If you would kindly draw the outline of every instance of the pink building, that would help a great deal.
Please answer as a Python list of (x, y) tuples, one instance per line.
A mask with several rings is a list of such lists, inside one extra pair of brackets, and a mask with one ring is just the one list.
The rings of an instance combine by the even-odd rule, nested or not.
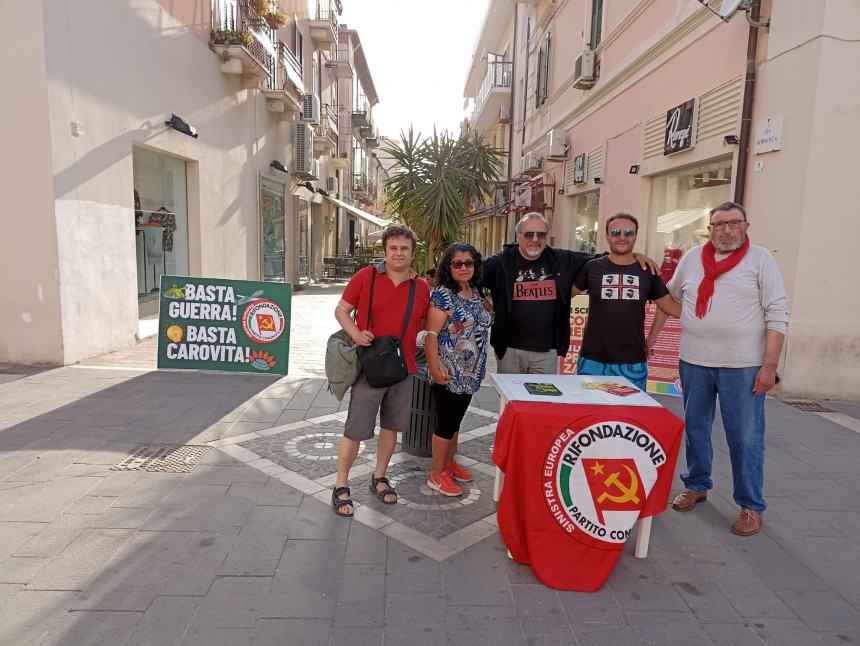
[[(697, 0), (538, 0), (522, 3), (492, 0), (468, 71), (465, 95), (475, 99), (468, 127), (482, 131), (487, 142), (501, 138), (512, 159), (507, 191), (493, 223), (504, 221), (504, 240), (511, 240), (515, 220), (526, 210), (542, 210), (551, 222), (551, 245), (590, 252), (604, 250), (603, 221), (615, 212), (630, 212), (640, 220), (639, 249), (657, 260), (682, 253), (707, 239), (708, 209), (726, 200), (743, 201), (749, 209), (752, 240), (773, 250), (784, 276), (792, 308), (792, 319), (781, 371), (785, 391), (817, 397), (860, 399), (860, 334), (860, 297), (838, 265), (850, 251), (837, 232), (850, 225), (846, 212), (857, 210), (858, 184), (851, 176), (860, 136), (860, 87), (855, 69), (860, 51), (860, 5), (846, 0), (824, 0), (814, 3), (761, 1), (760, 20), (770, 26), (752, 30), (755, 82), (748, 119), (749, 136), (742, 129), (750, 25), (743, 9), (724, 21)], [(466, 224), (473, 241), (483, 242), (481, 221), (473, 214)], [(499, 83), (485, 81), (502, 62), (513, 71)]]

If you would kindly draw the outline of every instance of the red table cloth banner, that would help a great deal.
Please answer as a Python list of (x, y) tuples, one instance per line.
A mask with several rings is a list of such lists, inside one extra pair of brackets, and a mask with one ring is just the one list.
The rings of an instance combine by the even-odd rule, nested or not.
[(498, 518), (501, 533), (514, 561), (530, 565), (538, 579), (550, 588), (591, 592), (599, 590), (613, 568), (637, 519), (661, 513), (667, 504), (683, 430), (683, 422), (663, 407), (550, 404), (512, 401), (506, 407), (497, 428), (493, 457), (495, 463), (505, 474), (505, 483), (499, 503)]

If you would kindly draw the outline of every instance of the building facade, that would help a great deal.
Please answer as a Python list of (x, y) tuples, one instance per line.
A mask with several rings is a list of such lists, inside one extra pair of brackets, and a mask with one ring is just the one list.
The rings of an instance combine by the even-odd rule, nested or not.
[[(752, 29), (742, 10), (724, 21), (696, 0), (646, 0), (622, 2), (603, 0), (535, 0), (523, 3), (492, 0), (470, 66), (467, 96), (475, 95), (476, 109), (482, 105), (476, 80), (502, 60), (510, 60), (512, 75), (509, 87), (496, 90), (511, 105), (510, 172), (505, 240), (512, 240), (512, 227), (523, 210), (542, 210), (551, 222), (551, 245), (589, 252), (604, 251), (603, 222), (615, 212), (633, 212), (640, 220), (639, 250), (661, 262), (707, 240), (708, 210), (724, 200), (742, 200), (749, 209), (752, 241), (772, 249), (785, 279), (793, 312), (781, 370), (783, 391), (813, 397), (860, 399), (860, 375), (854, 366), (860, 358), (860, 299), (840, 265), (849, 243), (836, 232), (847, 225), (858, 189), (849, 177), (860, 133), (860, 120), (850, 118), (860, 107), (860, 90), (853, 69), (860, 53), (860, 6), (848, 0), (823, 0), (815, 4), (762, 1), (758, 7), (760, 28)], [(478, 110), (470, 121), (490, 137), (499, 125)]]
[(355, 30), (340, 29), (340, 0), (216, 0), (194, 4), (146, 0), (136, 3), (5, 3), (0, 11), (0, 32), (23, 53), (9, 80), (19, 99), (1, 103), (7, 145), (0, 157), (0, 217), (8, 234), (0, 238), (0, 292), (6, 305), (0, 316), (0, 362), (67, 364), (119, 348), (156, 331), (159, 277), (164, 274), (291, 282), (298, 287), (324, 276), (324, 258), (352, 252), (356, 240), (382, 223), (355, 206), (356, 146), (369, 155), (376, 141), (356, 126), (351, 84), (374, 88), (364, 118), (378, 98)]

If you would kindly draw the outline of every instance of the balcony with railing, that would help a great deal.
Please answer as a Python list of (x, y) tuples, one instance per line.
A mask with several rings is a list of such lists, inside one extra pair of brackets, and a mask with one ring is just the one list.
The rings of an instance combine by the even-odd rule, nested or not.
[(352, 125), (361, 128), (366, 128), (371, 126), (370, 109), (370, 105), (366, 98), (359, 96), (357, 96), (352, 109)]
[(212, 15), (212, 29), (210, 37), (210, 47), (221, 59), (221, 69), (224, 74), (240, 75), (249, 79), (248, 86), (262, 82), (269, 88), (276, 82), (271, 78), (276, 75), (277, 62), (277, 30), (271, 27), (262, 16), (257, 15), (251, 7), (249, 0), (241, 0), (236, 6), (217, 2)]
[(304, 94), (304, 85), (302, 79), (301, 66), (292, 53), (283, 42), (279, 42), (279, 57), (273, 73), (269, 77), (263, 93), (267, 100), (267, 109), (285, 119), (292, 119), (294, 114), (301, 114), (303, 106)]
[(325, 66), (329, 71), (330, 75), (336, 78), (352, 78), (354, 71), (354, 53), (350, 42), (340, 42), (332, 44), (328, 51), (324, 52), (325, 62)]
[(493, 123), (499, 120), (502, 104), (509, 104), (513, 72), (512, 67), (512, 62), (502, 61), (488, 62), (486, 74), (475, 98), (475, 103), (470, 122), (473, 129), (479, 131), (484, 131)]
[(333, 155), (337, 152), (338, 146), (339, 116), (341, 111), (341, 107), (336, 105), (326, 104), (322, 106), (320, 121), (319, 125), (316, 129), (314, 140), (314, 149), (315, 153), (325, 155)]
[(310, 36), (315, 48), (323, 50), (328, 48), (338, 42), (338, 17), (340, 13), (339, 4), (334, 2), (334, 0), (319, 0), (317, 4), (317, 10), (309, 22), (310, 32)]
[(369, 196), (368, 189), (368, 178), (366, 173), (353, 173), (352, 191), (353, 197), (360, 199), (365, 199)]

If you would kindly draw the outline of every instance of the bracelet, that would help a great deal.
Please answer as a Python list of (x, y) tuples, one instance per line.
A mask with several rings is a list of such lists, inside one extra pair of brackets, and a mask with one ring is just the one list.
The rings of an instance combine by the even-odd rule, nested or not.
[(430, 330), (426, 330), (427, 334), (431, 334), (437, 337), (438, 337), (438, 332), (437, 332)]

